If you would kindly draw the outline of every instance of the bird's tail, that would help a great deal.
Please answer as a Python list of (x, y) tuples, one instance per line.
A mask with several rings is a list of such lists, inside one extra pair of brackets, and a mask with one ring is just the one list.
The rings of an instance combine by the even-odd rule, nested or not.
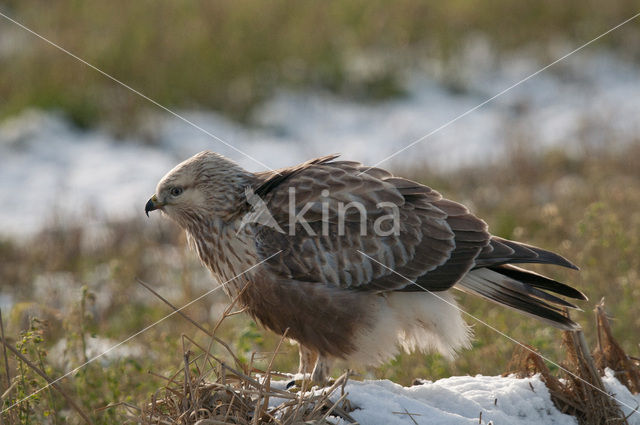
[(533, 272), (507, 264), (495, 266), (478, 268), (471, 271), (454, 286), (458, 289), (479, 296), (496, 303), (513, 309), (564, 330), (575, 330), (580, 329), (579, 325), (568, 318), (563, 312), (565, 308), (578, 309), (575, 305), (545, 291), (549, 291), (573, 298), (586, 300), (586, 297), (581, 292), (569, 286)]

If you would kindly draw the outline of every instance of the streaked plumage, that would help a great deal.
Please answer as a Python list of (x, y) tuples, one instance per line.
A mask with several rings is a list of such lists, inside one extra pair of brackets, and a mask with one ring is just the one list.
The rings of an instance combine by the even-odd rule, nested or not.
[[(568, 286), (513, 265), (524, 263), (546, 263), (575, 268), (569, 261), (549, 251), (489, 235), (486, 223), (473, 215), (462, 205), (444, 198), (435, 190), (377, 168), (367, 168), (356, 162), (336, 160), (335, 155), (314, 159), (299, 165), (274, 172), (250, 173), (216, 153), (202, 152), (174, 168), (159, 183), (154, 197), (147, 203), (146, 211), (160, 208), (185, 229), (200, 258), (220, 282), (225, 282), (278, 252), (264, 263), (230, 282), (225, 289), (232, 297), (249, 282), (240, 300), (255, 319), (274, 332), (285, 333), (301, 345), (301, 371), (310, 372), (317, 357), (313, 378), (324, 380), (330, 359), (341, 358), (356, 364), (379, 364), (395, 356), (400, 348), (410, 351), (438, 351), (451, 358), (458, 349), (469, 347), (470, 333), (449, 290), (455, 288), (515, 309), (562, 329), (572, 329), (578, 326), (562, 313), (563, 308), (575, 306), (547, 291), (578, 299), (587, 299), (582, 293)], [(241, 220), (252, 208), (245, 195), (248, 190), (261, 198), (280, 228)], [(387, 212), (378, 206), (381, 201), (398, 208), (399, 228), (397, 233), (375, 231), (376, 221)], [(309, 204), (304, 216), (309, 226), (290, 221), (289, 210), (290, 201), (298, 213)], [(363, 223), (356, 208), (346, 210), (341, 207), (351, 202), (363, 205), (368, 218)], [(295, 188), (295, 203), (290, 199), (290, 188)], [(343, 228), (339, 223), (339, 215), (344, 215)]]

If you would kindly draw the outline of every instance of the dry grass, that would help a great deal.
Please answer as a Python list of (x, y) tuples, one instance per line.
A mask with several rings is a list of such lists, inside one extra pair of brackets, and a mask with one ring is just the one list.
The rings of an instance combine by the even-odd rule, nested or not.
[[(248, 425), (271, 424), (285, 425), (302, 424), (332, 424), (331, 416), (336, 416), (351, 424), (356, 422), (348, 413), (353, 409), (344, 390), (349, 373), (342, 374), (329, 388), (306, 391), (307, 381), (302, 381), (302, 387), (295, 392), (272, 387), (272, 375), (281, 375), (272, 371), (273, 361), (283, 341), (283, 335), (264, 372), (237, 360), (234, 368), (210, 353), (212, 346), (216, 341), (213, 334), (206, 331), (212, 338), (207, 349), (187, 337), (183, 337), (183, 368), (166, 379), (166, 385), (155, 393), (141, 408), (128, 404), (120, 404), (125, 410), (124, 416), (127, 421), (147, 425), (165, 424), (204, 425), (233, 424)], [(637, 393), (637, 384), (640, 377), (640, 363), (625, 354), (611, 334), (610, 324), (601, 301), (596, 308), (598, 343), (592, 355), (588, 350), (582, 331), (563, 333), (563, 344), (567, 354), (562, 366), (561, 379), (550, 372), (542, 358), (531, 348), (517, 347), (507, 369), (521, 378), (539, 374), (549, 390), (553, 402), (561, 412), (575, 416), (581, 425), (628, 424), (627, 420), (615, 401), (606, 390), (601, 378), (606, 368), (611, 368), (632, 393)], [(234, 314), (231, 310), (237, 298), (224, 313), (214, 331), (224, 319)], [(330, 397), (340, 389), (340, 395), (334, 403)]]
[[(272, 367), (287, 334), (281, 337), (264, 370), (255, 367), (253, 360), (245, 363), (235, 355), (228, 345), (215, 335), (223, 322), (239, 312), (233, 310), (237, 303), (238, 297), (230, 303), (212, 330), (208, 330), (163, 298), (158, 296), (210, 338), (206, 347), (188, 336), (182, 335), (182, 366), (167, 377), (152, 371), (148, 372), (160, 378), (165, 384), (150, 396), (150, 400), (140, 406), (127, 402), (113, 403), (97, 411), (118, 410), (116, 417), (123, 423), (135, 423), (145, 425), (222, 425), (226, 424), (249, 425), (275, 424), (280, 425), (332, 425), (337, 417), (349, 423), (357, 423), (348, 413), (358, 407), (351, 405), (344, 390), (349, 378), (349, 372), (342, 374), (330, 387), (308, 389), (309, 381), (302, 379), (301, 388), (284, 389), (283, 380), (274, 386), (273, 377), (292, 377), (274, 371)], [(514, 373), (521, 378), (539, 374), (549, 390), (553, 402), (561, 412), (575, 416), (581, 425), (620, 424), (628, 423), (613, 398), (609, 396), (601, 379), (605, 368), (613, 368), (619, 380), (635, 394), (640, 376), (640, 363), (626, 354), (612, 336), (610, 325), (602, 301), (595, 309), (598, 343), (592, 354), (588, 350), (582, 331), (563, 333), (563, 345), (566, 350), (566, 358), (562, 365), (561, 379), (550, 371), (543, 360), (532, 347), (517, 347), (504, 375)], [(87, 424), (94, 424), (79, 405), (54, 383), (54, 388), (61, 393)], [(4, 344), (12, 353), (51, 383), (50, 378), (12, 346)], [(230, 363), (213, 354), (218, 343), (234, 360)], [(23, 423), (15, 415), (10, 414), (5, 417), (10, 423)]]
[(596, 307), (595, 311), (596, 315), (597, 331), (597, 344), (593, 352), (595, 365), (602, 374), (606, 368), (612, 369), (615, 373), (616, 378), (622, 383), (634, 394), (640, 393), (640, 359), (630, 356), (623, 350), (621, 346), (615, 339), (612, 332), (608, 316), (604, 308), (604, 298)]
[(563, 346), (566, 350), (566, 358), (562, 365), (561, 379), (551, 373), (543, 359), (531, 348), (517, 347), (507, 368), (507, 374), (514, 373), (519, 377), (531, 376), (538, 373), (549, 390), (555, 406), (562, 412), (575, 416), (581, 425), (620, 424), (628, 424), (627, 420), (615, 401), (606, 390), (601, 378), (604, 374), (605, 368), (613, 369), (617, 378), (634, 394), (638, 393), (637, 383), (640, 376), (640, 364), (626, 354), (612, 336), (609, 322), (604, 309), (604, 303), (600, 302), (595, 311), (598, 335), (602, 335), (593, 353), (589, 353), (583, 331), (563, 332)]
[[(253, 366), (253, 356), (249, 363), (243, 362), (234, 355), (227, 344), (214, 335), (225, 319), (238, 313), (232, 311), (240, 295), (238, 295), (227, 308), (212, 331), (207, 330), (173, 306), (172, 307), (211, 338), (206, 348), (192, 339), (183, 335), (183, 365), (178, 372), (166, 378), (166, 385), (152, 395), (151, 401), (138, 408), (130, 404), (119, 404), (126, 409), (125, 417), (127, 421), (147, 425), (165, 424), (204, 425), (230, 424), (249, 425), (274, 424), (282, 425), (307, 424), (328, 425), (334, 423), (329, 420), (330, 415), (337, 416), (351, 423), (355, 422), (348, 413), (350, 407), (344, 389), (348, 379), (348, 371), (340, 376), (330, 387), (313, 390), (306, 387), (310, 385), (309, 380), (302, 380), (301, 388), (289, 391), (272, 386), (272, 375), (282, 375), (271, 370), (287, 333), (281, 337), (275, 350), (271, 355), (266, 370), (260, 370)], [(233, 366), (212, 354), (214, 344), (222, 344), (235, 360)], [(334, 402), (329, 398), (340, 389), (341, 396)]]
[[(146, 424), (240, 424), (244, 425), (273, 424), (289, 425), (302, 423), (313, 424), (330, 424), (329, 416), (338, 416), (352, 423), (356, 422), (348, 415), (349, 406), (344, 393), (334, 402), (329, 398), (347, 383), (347, 373), (340, 376), (331, 387), (321, 390), (307, 391), (303, 388), (296, 392), (275, 388), (271, 384), (271, 370), (249, 373), (245, 373), (234, 368), (203, 351), (192, 359), (190, 350), (184, 356), (184, 367), (177, 373), (167, 379), (167, 384), (151, 397), (151, 401), (139, 408), (127, 405), (127, 419), (131, 422)], [(201, 370), (197, 363), (198, 359), (206, 362), (206, 370)], [(199, 351), (204, 349), (198, 346)]]

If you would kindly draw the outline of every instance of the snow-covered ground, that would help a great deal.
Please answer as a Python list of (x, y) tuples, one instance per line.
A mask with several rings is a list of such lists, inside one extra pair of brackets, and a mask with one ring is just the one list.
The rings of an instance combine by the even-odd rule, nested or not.
[[(519, 379), (513, 377), (479, 376), (461, 376), (448, 378), (409, 387), (404, 387), (389, 381), (350, 382), (346, 387), (347, 397), (357, 409), (349, 414), (362, 425), (399, 425), (416, 424), (443, 425), (482, 424), (537, 425), (541, 424), (574, 425), (578, 423), (576, 419), (557, 410), (550, 398), (549, 391), (537, 375), (531, 378)], [(640, 425), (640, 413), (631, 414), (633, 410), (629, 406), (635, 407), (640, 405), (640, 395), (633, 395), (613, 377), (613, 372), (609, 369), (604, 380), (607, 390), (625, 405), (621, 404), (622, 412), (628, 416), (628, 424), (633, 425)]]
[[(119, 218), (141, 215), (144, 203), (153, 192), (157, 180), (177, 162), (201, 150), (208, 149), (223, 153), (255, 172), (265, 168), (190, 125), (166, 113), (152, 113), (144, 126), (147, 142), (140, 139), (119, 140), (102, 130), (80, 131), (54, 112), (26, 111), (0, 123), (0, 180), (5, 185), (0, 194), (0, 233), (16, 236), (31, 234), (52, 219), (54, 212), (59, 218), (98, 223), (106, 218)], [(363, 104), (348, 102), (324, 93), (283, 91), (259, 108), (254, 117), (255, 126), (250, 128), (239, 125), (213, 112), (199, 111), (177, 111), (199, 126), (272, 168), (290, 165), (315, 156), (339, 152), (346, 158), (374, 164), (452, 120), (540, 68), (540, 64), (522, 57), (513, 57), (496, 66), (488, 50), (481, 47), (472, 50), (460, 68), (472, 70), (461, 75), (465, 91), (454, 91), (417, 69), (407, 74), (406, 97), (375, 104)], [(637, 66), (602, 52), (590, 55), (580, 52), (540, 74), (439, 131), (381, 165), (398, 167), (414, 164), (436, 167), (449, 167), (496, 158), (513, 139), (543, 147), (555, 145), (577, 150), (578, 142), (598, 145), (620, 143), (637, 138), (640, 122), (640, 74)]]
[(537, 377), (518, 379), (513, 377), (487, 376), (472, 376), (453, 377), (409, 387), (403, 387), (390, 381), (351, 382), (345, 390), (352, 405), (360, 408), (349, 414), (362, 425), (405, 425), (409, 424), (450, 425), (504, 424), (515, 425), (577, 425), (577, 421), (574, 417), (560, 413), (555, 407), (543, 382)]
[[(349, 381), (345, 388), (346, 398), (355, 410), (349, 413), (359, 424), (366, 425), (472, 425), (480, 424), (506, 425), (578, 425), (576, 418), (562, 413), (554, 406), (547, 388), (538, 375), (528, 378), (477, 375), (473, 376), (457, 376), (405, 387), (387, 380), (363, 381)], [(630, 425), (640, 425), (640, 412), (633, 413), (633, 409), (640, 405), (640, 395), (633, 395), (615, 378), (612, 370), (608, 369), (603, 380), (607, 391), (616, 399)], [(342, 395), (339, 389), (330, 397), (334, 402)], [(278, 405), (282, 400), (276, 398), (269, 400), (272, 406)], [(284, 387), (285, 380), (271, 384), (278, 387)], [(334, 418), (341, 425), (348, 423)]]

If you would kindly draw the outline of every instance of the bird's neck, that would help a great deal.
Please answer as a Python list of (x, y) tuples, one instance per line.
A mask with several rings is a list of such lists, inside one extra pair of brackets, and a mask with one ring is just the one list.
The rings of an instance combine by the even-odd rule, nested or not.
[(234, 297), (246, 283), (249, 276), (245, 272), (257, 263), (257, 255), (255, 251), (255, 245), (249, 234), (241, 229), (241, 220), (226, 221), (220, 218), (215, 218), (207, 223), (207, 228), (194, 231), (187, 230), (190, 239), (201, 260), (223, 287), (228, 296)]
[(217, 205), (216, 212), (216, 216), (222, 220), (221, 225), (233, 228), (236, 222), (240, 220), (250, 209), (250, 205), (247, 198), (246, 189), (254, 186), (256, 181), (255, 175), (240, 169), (241, 171), (236, 172), (234, 176), (226, 180), (227, 190), (224, 191), (224, 198), (211, 201)]

